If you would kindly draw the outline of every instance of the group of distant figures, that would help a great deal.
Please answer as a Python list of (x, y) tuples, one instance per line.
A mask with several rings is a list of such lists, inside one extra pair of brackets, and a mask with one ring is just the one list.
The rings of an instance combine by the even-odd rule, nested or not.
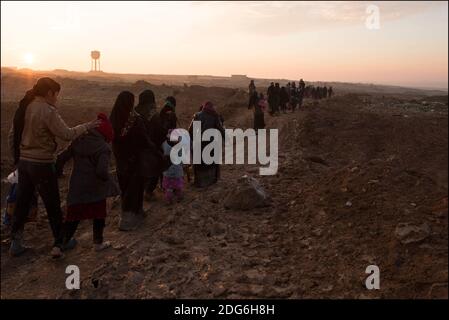
[(265, 96), (262, 92), (257, 92), (254, 80), (251, 80), (249, 87), (249, 98), (248, 109), (254, 109), (254, 130), (262, 129), (265, 127), (264, 112), (268, 109), (269, 114), (272, 116), (279, 115), (281, 112), (286, 114), (289, 109), (292, 112), (302, 107), (304, 98), (309, 98), (316, 100), (331, 98), (334, 92), (332, 87), (322, 86), (324, 87), (310, 85), (306, 86), (304, 80), (300, 79), (297, 86), (295, 82), (288, 82), (286, 86), (281, 87), (279, 83), (272, 82), (268, 88)]

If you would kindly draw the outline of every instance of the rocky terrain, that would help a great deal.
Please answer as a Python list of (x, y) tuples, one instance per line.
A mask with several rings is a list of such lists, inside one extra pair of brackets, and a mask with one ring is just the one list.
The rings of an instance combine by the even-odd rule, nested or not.
[[(317, 102), (306, 100), (302, 110), (277, 117), (266, 116), (267, 128), (279, 128), (279, 172), (273, 176), (259, 176), (257, 165), (223, 165), (221, 181), (206, 190), (200, 190), (188, 185), (183, 202), (168, 206), (158, 190), (155, 200), (145, 202), (146, 220), (138, 230), (126, 233), (118, 231), (119, 198), (111, 201), (105, 237), (114, 247), (98, 254), (92, 250), (90, 222), (83, 222), (77, 234), (79, 245), (61, 261), (52, 261), (48, 256), (52, 242), (44, 208), (40, 208), (38, 220), (26, 226), (26, 242), (35, 248), (20, 258), (10, 258), (7, 253), (9, 242), (5, 229), (1, 231), (1, 298), (307, 298), (448, 298), (448, 128), (447, 95), (425, 96), (418, 92), (391, 94), (367, 91), (362, 93), (339, 93), (334, 98)], [(114, 82), (106, 83), (60, 78), (62, 86), (61, 114), (71, 126), (91, 119), (100, 111), (109, 113), (116, 95), (125, 88), (137, 94), (145, 88), (154, 89), (158, 102), (171, 93), (178, 99), (177, 111), (183, 128), (187, 126), (193, 114), (205, 99), (215, 102), (228, 127), (252, 127), (252, 111), (247, 109), (247, 94), (241, 89), (198, 86), (161, 86), (141, 81), (133, 83)], [(6, 149), (6, 136), (17, 101), (34, 79), (13, 77), (2, 82), (2, 158), (1, 175), (2, 179), (13, 169)], [(65, 267), (71, 264), (79, 266), (81, 273), (81, 290), (69, 291), (65, 288)], [(380, 267), (380, 290), (367, 290), (365, 286), (366, 267), (372, 263)], [(68, 169), (61, 182), (62, 198), (67, 191)], [(7, 186), (2, 182), (2, 208)], [(270, 198), (263, 200), (254, 188)], [(253, 205), (244, 199), (253, 196)]]

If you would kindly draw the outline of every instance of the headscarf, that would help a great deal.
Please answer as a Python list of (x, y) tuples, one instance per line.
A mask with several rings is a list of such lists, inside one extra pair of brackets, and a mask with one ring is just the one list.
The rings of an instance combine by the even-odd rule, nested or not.
[(173, 110), (174, 111), (175, 111), (176, 105), (176, 98), (172, 96), (168, 96), (165, 100), (165, 106), (171, 107)]
[(150, 120), (153, 115), (154, 115), (156, 107), (155, 97), (153, 91), (151, 90), (144, 90), (139, 96), (139, 102), (137, 106), (135, 107), (135, 111), (140, 114), (143, 118)]
[(214, 106), (212, 102), (208, 101), (206, 102), (205, 102), (201, 108), (201, 111), (203, 111), (210, 114), (217, 115), (218, 115)]
[(100, 125), (95, 129), (101, 134), (102, 134), (106, 141), (109, 143), (114, 140), (114, 131), (111, 123), (107, 117), (105, 113), (99, 113), (97, 117), (98, 120), (100, 120)]
[(175, 110), (176, 102), (174, 105), (172, 101), (168, 100), (166, 100), (163, 107), (160, 112), (161, 115), (166, 113), (169, 112), (173, 112), (177, 111)]
[(112, 111), (110, 115), (110, 119), (114, 132), (115, 137), (121, 136), (121, 132), (128, 120), (133, 109), (134, 103), (134, 96), (131, 92), (127, 91), (123, 91), (118, 95), (113, 107)]

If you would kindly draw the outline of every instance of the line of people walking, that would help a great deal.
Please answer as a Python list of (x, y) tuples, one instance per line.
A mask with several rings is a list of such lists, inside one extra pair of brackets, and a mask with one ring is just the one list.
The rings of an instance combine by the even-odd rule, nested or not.
[[(103, 237), (107, 214), (106, 199), (120, 195), (121, 201), (119, 230), (128, 231), (138, 228), (146, 217), (143, 208), (144, 196), (150, 200), (159, 183), (169, 203), (183, 198), (184, 180), (184, 170), (182, 164), (172, 164), (169, 156), (171, 148), (176, 142), (170, 141), (170, 133), (179, 127), (176, 111), (176, 99), (172, 96), (166, 97), (162, 109), (158, 110), (154, 93), (150, 90), (143, 91), (139, 96), (138, 104), (134, 107), (134, 95), (129, 91), (123, 91), (117, 97), (109, 117), (101, 113), (92, 121), (69, 128), (59, 114), (57, 101), (61, 86), (54, 80), (48, 77), (39, 79), (33, 88), (26, 93), (15, 113), (9, 136), (9, 144), (18, 176), (16, 202), (11, 221), (11, 235), (10, 256), (19, 256), (29, 249), (23, 242), (24, 230), (36, 190), (44, 203), (54, 240), (50, 256), (56, 259), (62, 258), (65, 251), (72, 249), (77, 245), (75, 234), (81, 220), (92, 220), (94, 249), (99, 252), (111, 246)], [(193, 120), (201, 122), (201, 134), (211, 127), (224, 132), (223, 118), (219, 114), (212, 102), (206, 102), (194, 116), (189, 128), (191, 138), (193, 133)], [(219, 165), (202, 163), (193, 165), (194, 185), (198, 187), (208, 187), (219, 180)], [(70, 178), (65, 214), (61, 208), (58, 178), (63, 174), (65, 164), (73, 158), (73, 166)], [(70, 142), (69, 146), (58, 155), (56, 138)], [(112, 154), (114, 155), (116, 167), (116, 179), (110, 174)]]
[(280, 84), (272, 82), (268, 88), (265, 96), (262, 92), (257, 91), (254, 80), (251, 80), (248, 88), (249, 94), (249, 98), (248, 109), (254, 109), (254, 123), (253, 128), (256, 130), (265, 128), (264, 112), (268, 112), (272, 117), (289, 111), (294, 112), (302, 107), (304, 98), (311, 98), (315, 100), (326, 98), (330, 98), (333, 94), (333, 90), (332, 87), (316, 87), (311, 85), (307, 86), (302, 78), (296, 86), (296, 82), (288, 82), (286, 86), (280, 86)]
[[(277, 115), (282, 112), (285, 113), (289, 110), (293, 112), (302, 106), (305, 90), (305, 82), (301, 78), (297, 87), (295, 82), (290, 82), (285, 86), (280, 86), (280, 84), (272, 82), (268, 88), (266, 94), (269, 111), (270, 115)], [(265, 97), (261, 92), (257, 92), (254, 80), (251, 80), (249, 87), (249, 94), (250, 98), (248, 107), (251, 108), (256, 107), (260, 99)]]
[(333, 89), (331, 85), (330, 87), (324, 86), (323, 87), (317, 86), (313, 86), (311, 85), (306, 87), (304, 93), (304, 97), (313, 99), (314, 100), (318, 100), (322, 99), (331, 98), (333, 94)]

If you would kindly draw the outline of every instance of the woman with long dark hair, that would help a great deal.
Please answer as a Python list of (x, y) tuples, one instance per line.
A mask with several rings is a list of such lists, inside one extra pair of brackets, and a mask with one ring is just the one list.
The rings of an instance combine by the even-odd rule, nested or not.
[(14, 213), (11, 230), (11, 240), (10, 255), (15, 256), (22, 254), (27, 248), (22, 245), (24, 227), (30, 207), (31, 201), (36, 188), (45, 205), (54, 240), (53, 248), (51, 254), (54, 259), (62, 257), (63, 244), (62, 215), (57, 177), (55, 167), (57, 145), (55, 139), (56, 137), (66, 141), (71, 141), (89, 130), (98, 126), (99, 122), (95, 120), (91, 122), (69, 128), (58, 113), (57, 102), (59, 93), (61, 89), (60, 84), (48, 77), (39, 79), (32, 89), (27, 92), (15, 113), (12, 126), (9, 135), (9, 143), (14, 159), (14, 163), (17, 167), (19, 176), (18, 180), (17, 203)]
[(134, 106), (134, 95), (128, 91), (122, 91), (117, 97), (110, 115), (110, 119), (114, 132), (114, 139), (112, 143), (112, 149), (115, 157), (116, 167), (116, 172), (120, 188), (122, 191), (122, 195), (128, 183), (128, 164), (129, 150), (126, 137), (122, 133), (132, 111)]
[[(135, 173), (136, 154), (138, 151), (128, 132), (128, 122), (133, 113), (134, 103), (134, 94), (128, 91), (122, 91), (117, 97), (111, 113), (110, 118), (114, 132), (114, 139), (112, 143), (112, 148), (116, 164), (116, 172), (121, 194), (121, 218), (119, 228), (122, 229), (122, 226), (126, 224), (124, 220), (129, 220), (125, 216), (130, 215), (129, 211), (133, 212), (138, 210), (131, 199), (130, 192), (132, 188), (130, 185), (131, 176)], [(131, 229), (133, 228), (125, 228), (123, 229)]]
[(154, 108), (155, 106), (153, 93), (144, 91), (139, 97), (139, 103), (135, 110), (133, 109), (134, 97), (132, 93), (125, 91), (118, 96), (110, 117), (116, 136), (113, 143), (113, 151), (116, 159), (117, 167), (117, 174), (121, 190), (122, 209), (119, 229), (123, 231), (128, 231), (137, 228), (144, 217), (143, 206), (143, 202), (144, 190), (147, 185), (150, 178), (159, 176), (162, 168), (159, 168), (163, 156), (159, 146), (152, 139), (153, 132), (148, 124), (152, 118), (158, 114)]

